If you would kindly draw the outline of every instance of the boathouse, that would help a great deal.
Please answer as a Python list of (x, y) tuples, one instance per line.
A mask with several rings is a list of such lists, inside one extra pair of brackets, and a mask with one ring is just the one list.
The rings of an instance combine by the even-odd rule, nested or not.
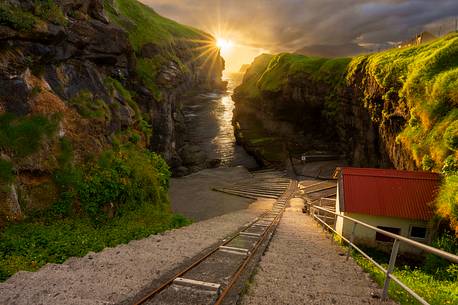
[[(431, 220), (434, 215), (432, 205), (437, 194), (440, 183), (440, 175), (435, 173), (366, 168), (342, 168), (338, 180), (336, 207), (336, 212), (364, 222), (373, 226), (426, 244), (430, 243), (433, 233), (433, 229), (431, 225)], [(392, 240), (386, 236), (357, 224), (355, 231), (355, 243), (388, 250), (391, 248)], [(336, 230), (345, 237), (350, 238), (353, 227), (353, 222), (339, 217), (336, 223)], [(414, 253), (419, 251), (401, 243), (400, 251)]]

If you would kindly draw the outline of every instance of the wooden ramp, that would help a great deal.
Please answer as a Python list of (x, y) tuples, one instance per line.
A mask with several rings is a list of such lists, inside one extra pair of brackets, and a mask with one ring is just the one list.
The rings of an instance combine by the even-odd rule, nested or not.
[(286, 172), (273, 169), (267, 169), (258, 171), (252, 172), (253, 178), (248, 180), (241, 180), (228, 187), (220, 188), (213, 188), (213, 190), (233, 195), (252, 199), (263, 198), (278, 199), (286, 190), (289, 184), (290, 180), (286, 175)]

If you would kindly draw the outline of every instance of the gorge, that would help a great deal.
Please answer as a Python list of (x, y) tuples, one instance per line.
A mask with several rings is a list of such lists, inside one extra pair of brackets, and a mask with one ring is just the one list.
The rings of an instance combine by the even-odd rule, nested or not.
[[(2, 0), (0, 4), (0, 282), (29, 276), (17, 271), (36, 271), (48, 263), (63, 264), (81, 256), (91, 271), (79, 270), (89, 279), (83, 283), (92, 289), (92, 251), (103, 257), (106, 247), (111, 261), (127, 262), (130, 274), (142, 274), (141, 287), (152, 284), (147, 279), (155, 272), (156, 280), (217, 242), (254, 217), (260, 217), (289, 187), (296, 200), (292, 210), (302, 218), (306, 188), (325, 183), (330, 197), (336, 197), (335, 177), (309, 176), (289, 170), (305, 155), (333, 157), (332, 173), (339, 166), (368, 167), (441, 173), (441, 186), (434, 207), (435, 217), (431, 222), (440, 224), (450, 241), (458, 231), (458, 33), (454, 32), (427, 43), (347, 58), (323, 58), (264, 50), (258, 44), (244, 45), (245, 57), (258, 54), (252, 63), (244, 65), (237, 75), (229, 76), (224, 57), (237, 41), (175, 22), (136, 0)], [(138, 240), (142, 243), (143, 273), (129, 255)], [(124, 277), (114, 262), (109, 271)], [(253, 203), (260, 193), (271, 199)], [(158, 8), (167, 8), (170, 3), (159, 1)], [(308, 179), (301, 189), (295, 180)], [(132, 282), (131, 294), (141, 286)], [(66, 264), (42, 269), (68, 268)], [(289, 197), (283, 200), (281, 209), (286, 208)], [(69, 268), (72, 279), (80, 276)], [(124, 297), (116, 285), (119, 300)], [(128, 279), (122, 278), (118, 284), (122, 286)]]

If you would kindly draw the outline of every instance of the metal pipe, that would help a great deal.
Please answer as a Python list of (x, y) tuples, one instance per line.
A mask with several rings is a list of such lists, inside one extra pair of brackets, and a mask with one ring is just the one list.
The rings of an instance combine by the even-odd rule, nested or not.
[[(356, 229), (357, 223), (353, 223), (352, 231), (350, 239), (350, 244), (351, 246), (354, 242), (355, 231)], [(351, 253), (351, 247), (349, 247), (347, 253), (346, 261), (347, 259), (347, 262), (349, 258)]]
[(398, 239), (395, 239), (394, 244), (393, 244), (390, 258), (389, 265), (386, 272), (386, 276), (383, 290), (382, 299), (385, 300), (388, 298), (388, 292), (390, 280), (390, 274), (393, 272), (399, 249), (399, 247), (400, 243)]
[(323, 208), (316, 206), (312, 206), (316, 209), (329, 213), (336, 215), (341, 218), (346, 219), (358, 224), (382, 234), (396, 240), (396, 239), (403, 242), (418, 248), (424, 251), (441, 257), (454, 263), (458, 263), (458, 256), (436, 248), (432, 247), (410, 239), (403, 236), (399, 235), (383, 230), (350, 217), (343, 215), (339, 214), (328, 209)]
[[(403, 289), (423, 305), (431, 305), (392, 274), (399, 249), (400, 241), (410, 240), (399, 235), (388, 232), (374, 227), (357, 220), (350, 217), (338, 214), (326, 209), (310, 204), (310, 210), (313, 210), (313, 217), (324, 226), (342, 238), (346, 242), (348, 243), (349, 247), (347, 255), (348, 260), (351, 247), (358, 251), (363, 257), (367, 259), (379, 269), (386, 274), (386, 277), (384, 285), (383, 298), (386, 299), (388, 295), (389, 282), (392, 280), (398, 284)], [(316, 210), (321, 210), (333, 214), (348, 220), (353, 221), (352, 239), (353, 239), (355, 227), (359, 224), (374, 230), (382, 234), (386, 235), (395, 239), (392, 250), (388, 269), (386, 269), (378, 263), (362, 250), (354, 244), (352, 240), (349, 240), (342, 235), (318, 217), (315, 213)], [(451, 256), (451, 261), (455, 261), (455, 255), (446, 252), (426, 245), (420, 244), (425, 251), (435, 254), (447, 259)], [(417, 246), (419, 243), (412, 241), (412, 243), (408, 242), (407, 243)], [(432, 248), (432, 252), (430, 248)]]

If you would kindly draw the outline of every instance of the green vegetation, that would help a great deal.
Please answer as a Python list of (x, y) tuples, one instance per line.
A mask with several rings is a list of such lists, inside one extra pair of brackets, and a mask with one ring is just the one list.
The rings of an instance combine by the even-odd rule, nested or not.
[(111, 117), (111, 112), (108, 106), (103, 100), (99, 98), (95, 98), (91, 92), (86, 90), (83, 90), (77, 95), (69, 101), (69, 104), (75, 107), (80, 115), (86, 118), (99, 119), (105, 121), (110, 121)]
[(8, 26), (14, 29), (21, 31), (26, 31), (32, 29), (36, 22), (37, 18), (33, 14), (29, 12), (25, 12), (20, 9), (12, 7), (1, 2), (0, 7), (0, 25)]
[(155, 206), (144, 204), (132, 211), (128, 211), (121, 215), (114, 218), (103, 225), (95, 226), (89, 218), (71, 217), (58, 220), (54, 219), (44, 219), (28, 220), (22, 223), (9, 225), (0, 235), (0, 282), (5, 280), (19, 270), (35, 271), (47, 263), (63, 263), (67, 258), (75, 256), (80, 257), (91, 251), (100, 251), (107, 247), (111, 247), (154, 234), (189, 224), (189, 220), (165, 210), (158, 210)]
[[(330, 59), (302, 56), (303, 55), (283, 53), (275, 56), (266, 54), (257, 57), (245, 75), (243, 84), (236, 89), (235, 95), (254, 102), (258, 101), (263, 94), (267, 96), (282, 92), (288, 84), (296, 83), (300, 83), (306, 80), (316, 84), (332, 86), (335, 90), (328, 90), (327, 94), (314, 98), (322, 100), (324, 105), (322, 114), (331, 121), (335, 119), (339, 108), (339, 96), (341, 89), (346, 85), (346, 69), (351, 59), (345, 58)], [(314, 99), (310, 96), (310, 102)]]
[(0, 185), (5, 184), (11, 183), (14, 179), (13, 168), (13, 164), (9, 161), (2, 159), (0, 159)]
[[(428, 254), (425, 261), (420, 264), (410, 264), (396, 267), (394, 271), (394, 275), (410, 288), (432, 305), (453, 304), (458, 304), (458, 265), (449, 262), (435, 255)], [(383, 286), (385, 279), (385, 275), (369, 261), (357, 252), (353, 251), (352, 256), (359, 265), (374, 278), (379, 285)], [(395, 282), (391, 281), (389, 289), (389, 296), (403, 305), (418, 305), (419, 303), (400, 287)], [(450, 233), (445, 233), (433, 242), (433, 246), (451, 253), (458, 254), (458, 244), (454, 236)], [(373, 258), (386, 269), (388, 265), (389, 255), (373, 249), (363, 249)], [(402, 256), (398, 260), (402, 260)]]
[(159, 232), (189, 224), (188, 220), (178, 215), (174, 215), (170, 210), (167, 194), (171, 172), (163, 159), (154, 153), (131, 146), (124, 146), (117, 150), (110, 150), (93, 160), (88, 160), (83, 164), (74, 165), (71, 143), (66, 139), (61, 140), (59, 160), (60, 169), (54, 173), (54, 180), (60, 190), (60, 198), (51, 208), (34, 214), (21, 223), (11, 223), (0, 235), (0, 280), (4, 280), (19, 270), (36, 270), (48, 262), (61, 263), (71, 256), (83, 256), (90, 251), (100, 251), (107, 246), (111, 247), (135, 239), (140, 239)]
[(18, 7), (14, 7), (5, 3), (0, 3), (0, 25), (4, 25), (20, 31), (27, 31), (32, 29), (36, 25), (39, 20), (44, 20), (56, 24), (65, 25), (67, 21), (60, 8), (53, 0), (36, 0), (32, 11), (25, 11)]
[(437, 203), (438, 211), (441, 216), (450, 218), (454, 227), (458, 233), (458, 179), (456, 169), (451, 168), (450, 164), (456, 164), (458, 156), (458, 95), (456, 89), (458, 85), (458, 33), (453, 33), (427, 44), (403, 49), (396, 49), (374, 54), (356, 57), (350, 64), (347, 78), (349, 82), (353, 82), (359, 75), (364, 74), (363, 85), (369, 98), (365, 101), (367, 107), (373, 114), (373, 119), (383, 125), (387, 117), (378, 115), (383, 105), (374, 105), (370, 99), (370, 81), (375, 81), (378, 86), (388, 92), (384, 98), (386, 103), (392, 103), (399, 109), (408, 109), (411, 117), (408, 124), (399, 134), (397, 140), (412, 156), (420, 168), (444, 173), (448, 176), (445, 180)]
[(147, 88), (148, 88), (155, 98), (157, 100), (162, 100), (162, 93), (157, 85), (156, 78), (160, 68), (163, 61), (162, 56), (159, 57), (162, 59), (155, 59), (157, 60), (151, 59), (139, 58), (137, 64), (137, 72)]
[[(201, 31), (188, 26), (183, 25), (159, 15), (151, 8), (143, 4), (136, 0), (114, 0), (113, 2), (105, 1), (105, 7), (110, 20), (126, 30), (129, 36), (129, 39), (138, 56), (136, 69), (139, 76), (145, 85), (152, 93), (156, 100), (160, 101), (162, 98), (161, 92), (157, 82), (157, 77), (162, 67), (170, 62), (174, 62), (176, 65), (184, 74), (189, 72), (187, 67), (182, 61), (176, 50), (179, 45), (187, 44), (190, 57), (194, 57), (198, 61), (199, 54), (203, 52), (202, 45), (206, 44), (210, 45), (213, 38)], [(150, 45), (156, 50), (155, 54), (150, 54), (151, 58), (145, 58), (141, 56), (141, 50), (146, 45)]]
[(36, 0), (35, 3), (33, 13), (34, 15), (52, 23), (61, 25), (65, 25), (67, 21), (60, 7), (56, 4), (54, 0)]
[(114, 92), (112, 91), (116, 90), (122, 98), (126, 101), (129, 106), (135, 112), (136, 120), (139, 121), (142, 119), (142, 115), (140, 109), (138, 105), (133, 98), (132, 93), (128, 90), (117, 80), (110, 77), (108, 77), (105, 81), (105, 85), (107, 89), (107, 90), (111, 91), (111, 96), (114, 96)]
[(80, 212), (91, 219), (96, 223), (105, 223), (110, 216), (121, 214), (129, 210), (134, 210), (143, 204), (153, 205), (159, 210), (165, 210), (168, 204), (167, 195), (168, 183), (170, 176), (170, 172), (164, 160), (154, 153), (132, 146), (125, 146), (117, 150), (109, 150), (102, 154), (97, 160), (89, 161), (83, 166), (73, 167), (71, 146), (65, 139), (61, 144), (60, 170), (55, 173), (55, 181), (61, 191), (62, 197), (53, 207), (54, 212), (63, 213), (59, 216), (68, 216), (79, 208)]
[(351, 59), (345, 58), (329, 59), (303, 56), (303, 55), (283, 53), (275, 56), (267, 54), (264, 54), (257, 57), (245, 75), (243, 84), (237, 90), (237, 94), (249, 99), (255, 99), (259, 97), (261, 93), (267, 94), (280, 92), (290, 82), (296, 80), (306, 79), (310, 81), (319, 82), (334, 86), (343, 85), (345, 84), (346, 69)]
[(258, 81), (257, 85), (260, 90), (267, 93), (271, 92), (273, 93), (281, 91), (289, 80), (308, 79), (312, 81), (324, 83), (330, 85), (335, 85), (344, 84), (346, 70), (350, 59), (342, 58), (332, 59), (309, 57), (301, 55), (284, 53), (275, 56), (271, 59), (267, 68)]
[[(454, 304), (458, 303), (458, 280), (441, 280), (421, 269), (405, 266), (400, 268), (395, 268), (394, 275), (415, 292), (426, 300), (432, 305)], [(369, 261), (362, 256), (354, 253), (353, 257), (358, 264), (367, 272), (368, 272), (377, 283), (382, 286), (385, 279), (384, 273), (383, 273)], [(389, 294), (391, 298), (403, 305), (418, 305), (419, 303), (400, 287), (395, 282), (391, 281), (389, 289)], [(381, 264), (387, 269), (387, 264)], [(456, 271), (449, 270), (451, 273)]]
[(23, 117), (18, 117), (9, 113), (0, 115), (0, 150), (13, 158), (21, 158), (26, 157), (37, 151), (45, 138), (53, 135), (57, 129), (59, 118), (56, 116), (49, 118), (38, 115)]
[(266, 70), (270, 62), (274, 56), (269, 54), (262, 54), (255, 58), (253, 62), (246, 72), (244, 77), (243, 82), (240, 86), (236, 88), (235, 93), (236, 96), (239, 96), (249, 100), (255, 100), (260, 98), (260, 93), (257, 84), (258, 81)]
[[(113, 0), (114, 8), (110, 5), (109, 1), (105, 1), (105, 6), (110, 17), (110, 19), (128, 31), (130, 40), (135, 50), (139, 51), (145, 44), (150, 43), (166, 48), (181, 40), (201, 40), (209, 37), (201, 31), (187, 26), (182, 25), (172, 20), (163, 17), (158, 14), (150, 7), (135, 0)], [(119, 16), (115, 11), (120, 12)]]
[[(398, 132), (397, 141), (414, 159), (418, 168), (442, 173), (446, 176), (436, 204), (439, 215), (451, 220), (453, 229), (458, 233), (458, 90), (458, 33), (453, 33), (430, 43), (409, 48), (394, 49), (383, 52), (359, 56), (352, 59), (343, 58), (329, 59), (310, 57), (295, 54), (263, 55), (256, 58), (245, 75), (243, 84), (235, 90), (235, 96), (254, 104), (264, 97), (268, 98), (285, 90), (287, 86), (309, 82), (311, 91), (318, 88), (330, 88), (319, 94), (314, 93), (307, 95), (307, 102), (313, 103), (315, 100), (323, 105), (322, 115), (330, 122), (334, 121), (339, 112), (339, 105), (348, 102), (340, 95), (349, 87), (361, 88), (364, 94), (362, 105), (368, 109), (374, 123), (383, 126), (390, 126), (392, 116), (404, 113), (411, 114), (407, 124)], [(373, 95), (383, 93), (381, 98)]]

